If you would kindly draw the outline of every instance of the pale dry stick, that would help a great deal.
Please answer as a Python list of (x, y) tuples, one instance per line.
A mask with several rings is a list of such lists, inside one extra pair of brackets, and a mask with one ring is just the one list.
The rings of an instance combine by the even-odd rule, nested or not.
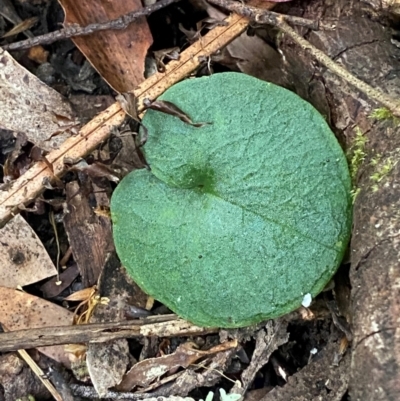
[[(23, 175), (11, 183), (6, 191), (0, 191), (0, 228), (15, 215), (20, 212), (19, 205), (26, 205), (33, 200), (45, 189), (44, 183), (54, 181), (54, 176), (60, 176), (65, 173), (67, 169), (63, 162), (66, 158), (74, 160), (78, 160), (94, 150), (99, 144), (107, 139), (113, 127), (119, 126), (123, 122), (125, 115), (119, 104), (115, 103), (97, 116), (80, 130), (79, 134), (69, 138), (56, 150), (49, 153), (46, 157), (53, 167), (53, 173), (44, 162), (37, 162)], [(171, 86), (186, 77), (200, 65), (201, 58), (208, 57), (226, 45), (246, 29), (249, 21), (245, 18), (237, 15), (233, 15), (227, 18), (228, 26), (217, 26), (198, 41), (180, 54), (180, 59), (169, 63), (164, 73), (157, 73), (146, 80), (134, 90), (134, 94), (139, 100), (139, 111), (143, 111), (143, 98), (155, 99)]]
[(325, 53), (318, 49), (300, 35), (281, 18), (277, 23), (277, 27), (281, 29), (285, 33), (303, 49), (308, 51), (315, 59), (334, 73), (365, 94), (371, 99), (387, 107), (395, 116), (400, 117), (400, 101), (386, 94), (380, 90), (374, 88), (361, 80), (357, 78), (344, 68), (328, 57)]
[[(103, 397), (105, 399), (118, 400), (144, 400), (150, 398), (154, 398), (154, 395), (148, 393), (128, 392), (121, 392), (112, 390), (108, 390)], [(80, 398), (98, 400), (99, 396), (97, 392), (94, 387), (86, 385), (78, 384), (71, 383), (70, 388), (73, 393), (73, 395)]]
[(36, 375), (43, 384), (51, 394), (56, 401), (63, 401), (62, 397), (61, 396), (53, 385), (50, 381), (46, 376), (42, 370), (25, 350), (18, 350), (18, 353)]

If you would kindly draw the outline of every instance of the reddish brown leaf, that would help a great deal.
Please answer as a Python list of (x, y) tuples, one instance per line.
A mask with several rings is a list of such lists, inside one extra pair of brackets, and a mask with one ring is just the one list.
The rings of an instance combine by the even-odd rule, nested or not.
[[(127, 92), (133, 89), (144, 80), (144, 62), (147, 51), (152, 42), (152, 37), (145, 17), (133, 22), (126, 30), (112, 30), (102, 31), (89, 35), (73, 38), (73, 41), (94, 67), (110, 86), (118, 92)], [(105, 0), (94, 1), (90, 0), (83, 0), (78, 2), (74, 0), (59, 0), (65, 12), (66, 17), (64, 22), (65, 26), (76, 24), (83, 26), (93, 23), (102, 23), (119, 17), (142, 7), (140, 0), (109, 1)]]

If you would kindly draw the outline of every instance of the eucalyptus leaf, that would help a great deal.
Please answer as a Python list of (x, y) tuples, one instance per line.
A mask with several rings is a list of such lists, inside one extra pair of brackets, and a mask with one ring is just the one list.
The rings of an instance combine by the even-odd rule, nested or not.
[(349, 240), (351, 224), (350, 178), (345, 157), (339, 144), (323, 118), (312, 106), (290, 91), (239, 73), (221, 73), (213, 76), (186, 80), (170, 88), (158, 99), (174, 103), (194, 121), (206, 121), (212, 124), (196, 127), (182, 122), (179, 118), (148, 109), (143, 121), (150, 135), (143, 151), (152, 171), (134, 171), (122, 180), (113, 194), (111, 208), (116, 248), (121, 261), (135, 281), (146, 292), (166, 305), (180, 316), (198, 325), (225, 327), (240, 327), (285, 314), (301, 306), (305, 293), (315, 297), (331, 278), (340, 263)]

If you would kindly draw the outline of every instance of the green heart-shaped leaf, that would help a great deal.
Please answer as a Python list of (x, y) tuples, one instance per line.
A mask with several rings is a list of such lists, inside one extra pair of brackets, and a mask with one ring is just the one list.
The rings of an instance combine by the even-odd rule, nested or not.
[(116, 248), (123, 264), (134, 279), (145, 291), (191, 322), (205, 326), (240, 327), (285, 314), (299, 307), (305, 294), (317, 295), (331, 278), (340, 263), (350, 235), (351, 219), (350, 178), (345, 157), (337, 141), (322, 117), (312, 106), (288, 90), (242, 74), (224, 73), (202, 78), (186, 80), (170, 88), (160, 99), (172, 102), (187, 113), (194, 122), (211, 122), (199, 128), (189, 125), (172, 116), (149, 110), (143, 121), (150, 134), (144, 154), (152, 169), (136, 171), (124, 178), (113, 194), (111, 206)]

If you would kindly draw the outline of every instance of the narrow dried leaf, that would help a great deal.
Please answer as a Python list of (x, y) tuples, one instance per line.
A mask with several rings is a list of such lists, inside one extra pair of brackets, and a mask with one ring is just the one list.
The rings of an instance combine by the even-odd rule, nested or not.
[(41, 148), (48, 151), (56, 149), (70, 136), (69, 132), (64, 132), (55, 137), (52, 137), (53, 133), (59, 130), (59, 126), (53, 120), (54, 113), (74, 119), (74, 114), (70, 105), (60, 94), (43, 83), (36, 77), (16, 62), (9, 53), (0, 48), (0, 99), (2, 99), (0, 110), (0, 128), (18, 132), (23, 132), (29, 141)]
[[(33, 328), (70, 325), (72, 321), (72, 313), (66, 309), (34, 296), (23, 292), (4, 287), (0, 287), (0, 323), (4, 324), (10, 332), (11, 331)], [(40, 347), (38, 350), (53, 359), (69, 367), (69, 360), (64, 350), (64, 346), (58, 346)]]
[(38, 19), (38, 17), (33, 17), (25, 20), (13, 27), (12, 29), (2, 36), (2, 38), (4, 38), (19, 34), (19, 33), (23, 32), (28, 29), (29, 29), (37, 23)]
[[(144, 62), (146, 54), (152, 42), (152, 37), (145, 17), (133, 22), (126, 30), (111, 30), (96, 32), (92, 34), (73, 38), (73, 41), (93, 66), (112, 88), (120, 93), (129, 91), (133, 89), (144, 80)], [(111, 1), (105, 0), (97, 1), (85, 0), (77, 2), (73, 0), (59, 0), (66, 15), (64, 25), (78, 24), (84, 26), (93, 23), (101, 23), (118, 18), (123, 15), (143, 7), (140, 0)]]
[(18, 215), (0, 230), (0, 285), (4, 287), (15, 288), (18, 286), (25, 286), (55, 275), (57, 274), (55, 267), (42, 243), (36, 234), (22, 216)]
[(120, 179), (111, 168), (104, 164), (100, 162), (95, 162), (92, 164), (87, 164), (85, 160), (81, 160), (81, 161), (75, 164), (70, 166), (69, 171), (78, 171), (83, 172), (89, 176), (93, 178), (100, 178), (104, 177), (110, 181), (118, 183)]
[(186, 123), (195, 127), (201, 127), (208, 124), (213, 124), (209, 122), (204, 122), (194, 123), (188, 115), (174, 104), (172, 102), (161, 100), (149, 101), (151, 100), (147, 98), (142, 102), (147, 108), (167, 114), (174, 116), (178, 118), (182, 121)]
[(96, 286), (91, 287), (87, 288), (77, 291), (65, 298), (66, 301), (82, 301), (87, 300), (95, 294), (96, 290)]
[[(0, 15), (2, 15), (5, 19), (9, 21), (15, 25), (20, 24), (22, 21), (17, 12), (11, 0), (0, 0)], [(27, 31), (23, 33), (29, 38), (33, 37), (33, 34), (29, 31)]]

